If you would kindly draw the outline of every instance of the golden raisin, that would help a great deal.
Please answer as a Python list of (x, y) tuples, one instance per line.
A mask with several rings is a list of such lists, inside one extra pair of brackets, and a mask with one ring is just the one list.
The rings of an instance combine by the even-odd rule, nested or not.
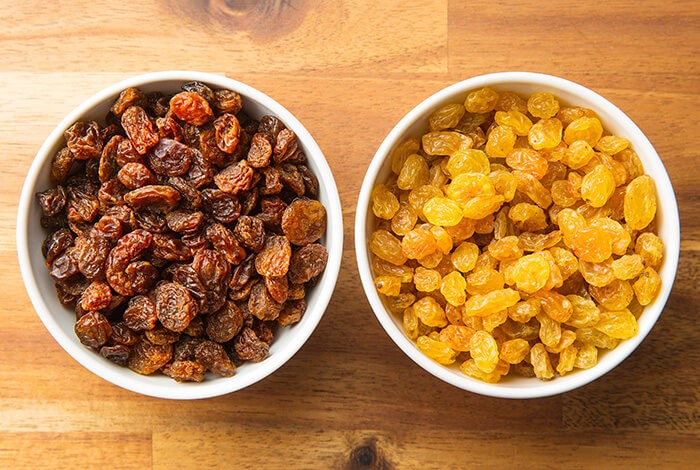
[(651, 223), (655, 216), (656, 212), (656, 194), (655, 185), (653, 179), (647, 175), (643, 175), (636, 178), (628, 184), (624, 199), (624, 216), (628, 227), (633, 230), (641, 230)]
[(412, 309), (423, 324), (432, 327), (443, 327), (447, 325), (447, 319), (444, 310), (437, 301), (433, 297), (427, 296), (420, 299), (413, 304)]
[(485, 87), (469, 93), (464, 103), (465, 109), (471, 113), (488, 113), (494, 109), (499, 98), (498, 92), (488, 87)]
[(527, 102), (527, 108), (531, 115), (535, 117), (545, 119), (550, 118), (556, 115), (560, 108), (558, 100), (550, 93), (543, 92), (532, 93)]
[(638, 301), (642, 305), (647, 305), (653, 301), (659, 293), (661, 286), (661, 279), (657, 272), (652, 267), (647, 267), (633, 284), (634, 292)]
[(458, 353), (447, 345), (441, 341), (429, 338), (428, 336), (421, 336), (417, 338), (416, 343), (417, 347), (427, 356), (441, 364), (448, 365), (454, 363)]

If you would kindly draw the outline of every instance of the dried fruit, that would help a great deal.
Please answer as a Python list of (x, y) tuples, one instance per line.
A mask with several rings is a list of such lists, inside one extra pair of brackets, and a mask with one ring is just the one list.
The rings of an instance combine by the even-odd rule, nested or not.
[(405, 190), (415, 189), (428, 183), (429, 177), (429, 171), (427, 163), (424, 158), (416, 154), (412, 154), (407, 157), (402, 167), (397, 181), (397, 185), (400, 189)]
[(597, 165), (593, 170), (586, 174), (583, 178), (580, 189), (583, 200), (593, 207), (598, 208), (604, 206), (612, 194), (615, 188), (615, 181), (614, 176), (610, 170), (604, 165)]
[(655, 299), (661, 288), (661, 279), (657, 272), (651, 267), (647, 267), (633, 284), (632, 286), (639, 304), (643, 305), (647, 305)]
[(299, 246), (303, 246), (315, 242), (321, 238), (325, 232), (326, 228), (326, 211), (324, 207), (320, 202), (310, 199), (301, 199), (293, 202), (285, 209), (282, 217), (281, 226), (284, 233), (291, 243)]
[(470, 341), (470, 354), (476, 365), (480, 369), (484, 372), (489, 373), (493, 372), (496, 368), (499, 358), (499, 353), (498, 346), (495, 340), (490, 334), (483, 330), (479, 330), (472, 335)]
[(440, 292), (448, 303), (454, 306), (462, 305), (466, 300), (466, 289), (467, 283), (463, 276), (458, 271), (453, 271), (442, 278), (440, 286)]
[(155, 345), (146, 340), (142, 340), (135, 345), (131, 350), (128, 360), (128, 367), (135, 372), (144, 375), (149, 375), (166, 365), (171, 360), (173, 348), (172, 344), (162, 345)]
[[(61, 303), (77, 311), (76, 334), (107, 359), (147, 375), (159, 370), (179, 381), (203, 381), (205, 368), (230, 377), (236, 370), (220, 343), (228, 342), (240, 359), (263, 360), (275, 335), (266, 321), (276, 318), (281, 327), (300, 321), (304, 312), (307, 288), (323, 271), (329, 258), (325, 248), (316, 241), (324, 234), (327, 216), (321, 204), (310, 199), (319, 195), (319, 182), (305, 163), (305, 156), (294, 132), (273, 116), (263, 116), (259, 123), (242, 112), (242, 98), (230, 90), (214, 91), (202, 82), (189, 82), (172, 98), (157, 92), (146, 95), (135, 87), (123, 91), (113, 106), (103, 129), (97, 122), (77, 122), (64, 133), (67, 144), (51, 161), (51, 181), (60, 185), (37, 194), (44, 227), (51, 231), (42, 248)], [(451, 250), (450, 236), (440, 231), (442, 250)], [(397, 267), (402, 280), (414, 272)], [(247, 325), (255, 336), (240, 331)], [(172, 344), (179, 345), (173, 361)]]
[(152, 124), (143, 108), (137, 106), (133, 106), (124, 111), (121, 117), (121, 124), (134, 149), (139, 155), (143, 155), (150, 149), (158, 143), (159, 139), (159, 135), (153, 128)]
[(433, 297), (427, 296), (420, 299), (413, 304), (411, 308), (420, 321), (424, 324), (431, 327), (443, 327), (447, 325), (447, 320), (444, 309), (439, 304)]
[[(471, 359), (461, 361), (460, 371), (471, 377), (496, 384), (508, 372), (547, 380), (579, 368), (591, 368), (597, 361), (597, 348), (611, 349), (636, 332), (636, 319), (660, 291), (661, 282), (656, 270), (663, 260), (663, 242), (653, 233), (656, 208), (655, 188), (627, 139), (605, 134), (601, 122), (592, 110), (580, 107), (560, 107), (558, 99), (550, 93), (534, 93), (527, 101), (513, 92), (496, 92), (487, 88), (470, 92), (464, 104), (446, 103), (428, 118), (429, 133), (407, 139), (394, 150), (391, 159), (392, 176), (376, 186), (371, 198), (378, 225), (369, 240), (376, 287), (387, 296), (387, 307), (401, 317), (408, 337), (420, 342), (426, 355), (451, 364), (455, 353), (471, 353)], [(502, 356), (481, 370), (470, 346), (475, 334), (492, 336)]]
[(172, 97), (170, 101), (170, 111), (179, 119), (189, 124), (200, 126), (208, 122), (213, 117), (213, 113), (209, 104), (206, 99), (199, 94), (185, 91), (177, 94)]
[(398, 200), (394, 194), (388, 190), (386, 186), (382, 184), (377, 184), (372, 192), (372, 200), (373, 204), (372, 209), (376, 217), (389, 220), (392, 219), (399, 209), (399, 204)]
[(646, 232), (640, 234), (637, 238), (634, 248), (634, 252), (641, 256), (646, 266), (655, 268), (659, 265), (663, 256), (664, 247), (663, 242), (656, 234), (650, 232)]
[(441, 341), (433, 339), (427, 336), (421, 336), (416, 339), (416, 346), (427, 356), (441, 364), (447, 365), (451, 364), (456, 360), (457, 352)]
[(471, 296), (465, 303), (465, 316), (486, 316), (490, 314), (498, 312), (516, 304), (520, 299), (520, 295), (515, 291), (511, 289), (497, 289), (484, 294), (479, 294)]
[(94, 311), (89, 311), (76, 322), (74, 330), (80, 342), (86, 346), (93, 348), (98, 348), (107, 342), (112, 333), (112, 329), (110, 323), (100, 312)]
[(655, 185), (653, 179), (647, 175), (643, 175), (636, 178), (630, 182), (625, 193), (624, 202), (624, 216), (628, 227), (633, 230), (641, 230), (648, 226), (652, 221), (656, 214), (656, 198)]
[(186, 328), (197, 313), (197, 307), (188, 290), (183, 286), (177, 283), (171, 282), (166, 282), (158, 285), (155, 290), (155, 306), (157, 318), (167, 329), (178, 332), (182, 331)]
[(264, 276), (278, 277), (286, 275), (289, 269), (292, 250), (288, 239), (283, 236), (272, 236), (267, 238), (264, 247), (255, 259), (255, 266), (258, 273)]

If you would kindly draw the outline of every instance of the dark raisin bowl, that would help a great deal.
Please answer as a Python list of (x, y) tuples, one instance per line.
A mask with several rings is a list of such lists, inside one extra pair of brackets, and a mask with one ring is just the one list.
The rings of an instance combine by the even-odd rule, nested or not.
[[(343, 247), (343, 222), (340, 201), (333, 175), (321, 150), (304, 126), (287, 110), (273, 99), (248, 85), (219, 75), (186, 71), (166, 71), (136, 76), (110, 86), (86, 100), (64, 118), (49, 135), (37, 153), (26, 177), (20, 199), (17, 220), (17, 246), (20, 268), (29, 297), (39, 317), (56, 341), (79, 363), (100, 377), (121, 387), (145, 395), (173, 399), (197, 399), (217, 396), (240, 390), (270, 375), (292, 357), (310, 337), (326, 310), (335, 286), (340, 267)], [(145, 93), (158, 92), (165, 94), (179, 93), (183, 84), (192, 81), (204, 83), (214, 90), (231, 90), (241, 95), (243, 108), (250, 118), (257, 120), (266, 115), (274, 115), (297, 137), (299, 148), (306, 156), (306, 164), (318, 181), (318, 199), (325, 207), (327, 215), (326, 230), (319, 242), (326, 248), (328, 255), (327, 265), (306, 293), (306, 310), (299, 322), (293, 325), (278, 328), (269, 349), (269, 356), (260, 362), (243, 362), (232, 377), (224, 377), (208, 372), (203, 382), (195, 383), (178, 382), (158, 372), (151, 375), (142, 375), (108, 360), (82, 343), (75, 333), (76, 313), (59, 302), (53, 279), (47, 269), (42, 246), (50, 231), (41, 226), (42, 210), (35, 195), (54, 186), (50, 180), (52, 161), (57, 152), (66, 145), (64, 132), (78, 121), (96, 121), (102, 126), (107, 126), (105, 120), (110, 108), (122, 91), (135, 86)]]

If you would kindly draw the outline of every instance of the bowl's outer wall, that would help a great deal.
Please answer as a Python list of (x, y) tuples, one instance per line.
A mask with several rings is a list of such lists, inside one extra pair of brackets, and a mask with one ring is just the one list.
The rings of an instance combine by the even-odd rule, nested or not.
[[(561, 393), (584, 385), (606, 373), (625, 359), (639, 344), (651, 329), (662, 311), (672, 287), (678, 261), (680, 238), (678, 211), (675, 196), (666, 171), (654, 148), (638, 127), (614, 105), (592, 91), (572, 82), (552, 76), (522, 72), (505, 72), (475, 77), (453, 85), (428, 98), (405, 116), (389, 134), (375, 156), (367, 172), (358, 203), (356, 221), (356, 249), (359, 270), (365, 291), (379, 321), (398, 346), (415, 362), (432, 374), (458, 387), (481, 394), (510, 398), (533, 398)], [(592, 369), (576, 371), (549, 382), (520, 377), (508, 377), (498, 384), (489, 384), (467, 377), (459, 371), (457, 365), (443, 366), (433, 361), (419, 351), (412, 340), (406, 335), (400, 318), (391, 314), (376, 291), (372, 281), (373, 275), (367, 243), (375, 225), (375, 218), (371, 210), (369, 195), (374, 184), (385, 181), (391, 172), (390, 157), (392, 150), (405, 139), (427, 131), (427, 117), (436, 109), (445, 104), (464, 101), (468, 91), (487, 85), (498, 91), (512, 91), (524, 96), (543, 91), (553, 93), (563, 105), (575, 105), (589, 107), (597, 113), (609, 133), (630, 139), (644, 165), (645, 171), (655, 179), (659, 196), (657, 218), (659, 233), (665, 244), (665, 257), (659, 272), (663, 282), (662, 289), (655, 301), (645, 309), (639, 320), (639, 333), (634, 338), (624, 341), (612, 351), (601, 350), (598, 364)]]
[[(279, 105), (261, 93), (243, 84), (220, 76), (190, 72), (162, 72), (132, 78), (114, 85), (89, 99), (69, 115), (55, 130), (39, 151), (25, 182), (18, 212), (18, 254), (25, 284), (35, 309), (50, 332), (63, 348), (81, 364), (104, 379), (130, 390), (153, 396), (178, 399), (201, 398), (219, 395), (241, 389), (267, 376), (291, 358), (312, 333), (324, 313), (336, 282), (341, 260), (343, 236), (342, 213), (336, 186), (325, 158), (316, 144), (301, 124)], [(39, 224), (41, 212), (33, 194), (50, 187), (49, 177), (51, 157), (66, 144), (61, 133), (76, 120), (95, 120), (104, 124), (104, 117), (121, 90), (128, 86), (137, 86), (146, 92), (156, 91), (171, 93), (179, 91), (182, 84), (191, 80), (199, 80), (209, 84), (215, 89), (228, 88), (239, 92), (243, 98), (244, 110), (255, 119), (267, 114), (275, 114), (297, 134), (308, 159), (307, 163), (319, 180), (319, 199), (327, 209), (328, 215), (327, 231), (322, 240), (329, 252), (328, 264), (318, 283), (307, 295), (307, 311), (299, 323), (291, 327), (281, 328), (270, 348), (270, 357), (261, 363), (246, 363), (240, 366), (234, 377), (224, 378), (209, 373), (204, 383), (196, 384), (178, 383), (163, 375), (143, 376), (116, 365), (81, 345), (74, 333), (75, 314), (58, 302), (53, 283), (47, 271), (41, 249), (42, 242), (48, 233)], [(110, 89), (114, 90), (83, 113), (79, 110)]]

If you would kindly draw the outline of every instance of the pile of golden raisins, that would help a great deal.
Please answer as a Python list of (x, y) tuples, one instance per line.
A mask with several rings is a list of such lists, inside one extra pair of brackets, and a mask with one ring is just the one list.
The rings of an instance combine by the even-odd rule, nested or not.
[(376, 286), (393, 314), (401, 315), (406, 333), (424, 354), (443, 365), (457, 363), (464, 374), (493, 384), (509, 373), (546, 380), (597, 364), (599, 349), (611, 349), (638, 332), (637, 318), (658, 293), (662, 283), (657, 271), (663, 256), (663, 242), (655, 233), (656, 193), (653, 179), (645, 174), (640, 160), (625, 138), (607, 135), (600, 120), (591, 109), (561, 106), (556, 97), (547, 92), (534, 93), (526, 100), (514, 93), (484, 88), (470, 92), (463, 103), (445, 104), (428, 118), (428, 132), (400, 143), (391, 156), (392, 173), (385, 183), (376, 185), (371, 198), (377, 225), (369, 240)]

